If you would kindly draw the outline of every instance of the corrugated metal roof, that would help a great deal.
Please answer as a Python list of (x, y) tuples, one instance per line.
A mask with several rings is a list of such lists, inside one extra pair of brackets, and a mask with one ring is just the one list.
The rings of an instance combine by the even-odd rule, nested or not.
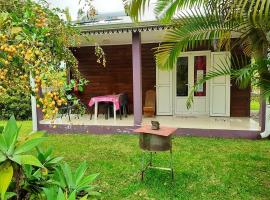
[(81, 21), (76, 23), (76, 25), (82, 32), (82, 34), (88, 34), (92, 35), (103, 34), (121, 33), (130, 32), (136, 32), (151, 31), (168, 29), (170, 27), (167, 25), (161, 24), (157, 21), (145, 21), (137, 23), (132, 22), (131, 18), (128, 16), (117, 16), (119, 17), (104, 18), (99, 20)]

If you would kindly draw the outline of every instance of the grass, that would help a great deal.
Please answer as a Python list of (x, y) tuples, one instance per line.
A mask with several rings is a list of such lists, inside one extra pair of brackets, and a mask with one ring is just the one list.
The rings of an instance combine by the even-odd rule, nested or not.
[[(17, 121), (18, 126), (21, 126), (21, 133), (26, 134), (26, 133), (30, 133), (32, 130), (32, 122), (30, 121)], [(5, 126), (6, 122), (7, 121), (1, 121), (0, 119), (0, 126)]]
[[(172, 199), (269, 199), (270, 193), (270, 145), (269, 141), (262, 141), (238, 140), (206, 138), (186, 137), (176, 137), (173, 141), (173, 153), (175, 172), (175, 182), (171, 181), (170, 176), (168, 172), (153, 170), (146, 172), (146, 179), (142, 183), (139, 176), (141, 152), (138, 147), (138, 139), (136, 135), (86, 135), (82, 134), (72, 135), (64, 134), (62, 135), (57, 134), (53, 135), (49, 135), (48, 140), (43, 147), (54, 146), (55, 154), (65, 156), (65, 161), (69, 163), (74, 167), (78, 166), (78, 163), (86, 160), (90, 165), (89, 173), (101, 173), (96, 183), (102, 194), (102, 199), (110, 199), (114, 200), (125, 199), (137, 200), (146, 199), (159, 199), (163, 200)], [(160, 153), (155, 156), (154, 164), (164, 166), (168, 165), (168, 153)], [(24, 122), (22, 128), (23, 132), (30, 131), (31, 122)]]
[(256, 110), (257, 112), (260, 108), (260, 104), (259, 101), (255, 100), (252, 100), (250, 103), (250, 110), (254, 110), (255, 111)]

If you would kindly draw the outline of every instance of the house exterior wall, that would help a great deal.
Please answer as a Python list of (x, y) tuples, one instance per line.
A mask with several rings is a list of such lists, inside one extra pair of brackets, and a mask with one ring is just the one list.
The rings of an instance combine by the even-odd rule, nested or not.
[(231, 102), (230, 109), (231, 117), (249, 117), (250, 115), (250, 105), (251, 91), (251, 87), (248, 87), (244, 89), (240, 89), (235, 83), (234, 81), (231, 81)]
[[(231, 80), (231, 116), (234, 117), (249, 117), (250, 115), (250, 107), (251, 91), (251, 87), (248, 87), (243, 89), (238, 87), (234, 80)], [(242, 63), (241, 62), (243, 61), (244, 55), (241, 49), (239, 48), (234, 48), (234, 50), (232, 53), (233, 56), (237, 58), (237, 57), (242, 59), (238, 59), (238, 62), (234, 65), (238, 64), (240, 65), (234, 67), (238, 68), (242, 68), (241, 67), (246, 64)], [(245, 60), (250, 62), (250, 58), (246, 58)]]
[[(127, 92), (129, 97), (129, 112), (133, 113), (133, 94), (132, 71), (132, 49), (131, 45), (114, 45), (112, 46), (104, 46), (102, 47), (106, 55), (106, 67), (104, 67), (100, 64), (97, 63), (97, 59), (94, 55), (94, 47), (88, 47), (74, 48), (73, 52), (79, 62), (79, 70), (90, 82), (86, 88), (84, 93), (78, 95), (81, 100), (86, 103), (89, 101), (91, 96), (99, 95), (103, 95), (115, 93)], [(145, 99), (145, 94), (147, 90), (151, 89), (155, 90), (156, 80), (156, 71), (153, 48), (158, 47), (158, 44), (152, 43), (150, 44), (142, 44), (142, 84), (143, 106)], [(233, 81), (231, 83), (231, 100), (230, 115), (234, 117), (250, 117), (250, 87), (243, 89), (239, 89)], [(205, 47), (199, 47), (195, 50), (205, 50), (210, 49)], [(232, 52), (232, 54), (241, 55), (240, 51), (236, 49), (236, 52)]]
[[(97, 63), (97, 59), (94, 53), (94, 47), (84, 47), (73, 49), (73, 52), (79, 62), (79, 70), (90, 82), (88, 86), (87, 85), (83, 94), (78, 94), (78, 96), (82, 101), (86, 103), (90, 100), (90, 96), (100, 95), (104, 95), (116, 93), (127, 92), (129, 97), (129, 112), (132, 113), (133, 111), (133, 92), (132, 69), (132, 49), (131, 45), (118, 45), (114, 46), (106, 46), (102, 47), (106, 55), (106, 65), (105, 67)], [(143, 100), (142, 98), (143, 105), (145, 100), (145, 94), (147, 90), (151, 89), (155, 90), (155, 86), (156, 76), (155, 69), (154, 52), (152, 49), (158, 45), (156, 44), (142, 44), (142, 92)]]

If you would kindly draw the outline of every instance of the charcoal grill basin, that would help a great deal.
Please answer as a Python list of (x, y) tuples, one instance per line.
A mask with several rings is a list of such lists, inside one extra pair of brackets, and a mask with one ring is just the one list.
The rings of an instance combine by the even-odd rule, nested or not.
[(151, 151), (155, 152), (160, 151), (167, 151), (171, 150), (172, 146), (172, 142), (171, 141), (172, 137), (171, 135), (167, 136), (163, 136), (146, 133), (141, 133), (139, 137), (139, 144), (140, 148), (147, 151)]

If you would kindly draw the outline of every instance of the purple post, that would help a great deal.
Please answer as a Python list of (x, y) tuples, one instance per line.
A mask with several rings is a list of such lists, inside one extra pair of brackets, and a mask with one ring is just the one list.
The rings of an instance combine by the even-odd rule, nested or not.
[(132, 35), (132, 53), (133, 73), (133, 95), (134, 115), (134, 126), (140, 126), (142, 122), (142, 72), (141, 53), (141, 36), (140, 32), (133, 32)]
[(266, 102), (263, 98), (263, 100), (261, 100), (260, 107), (259, 118), (259, 122), (261, 129), (262, 133), (263, 132), (265, 131), (265, 127), (266, 113)]

